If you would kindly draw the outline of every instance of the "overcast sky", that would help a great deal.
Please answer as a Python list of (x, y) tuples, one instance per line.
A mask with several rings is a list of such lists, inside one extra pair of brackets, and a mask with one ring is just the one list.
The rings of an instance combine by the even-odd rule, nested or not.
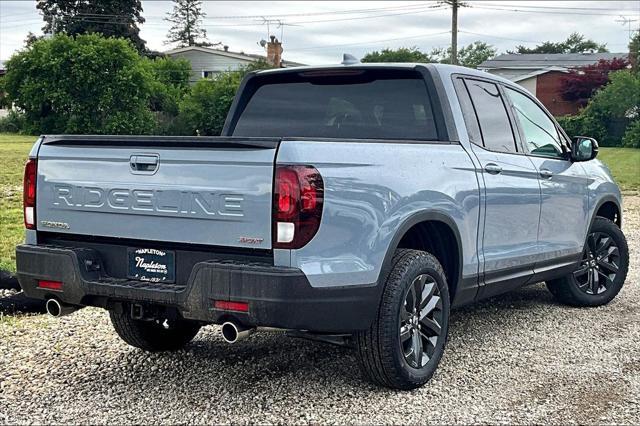
[[(450, 39), (451, 10), (436, 1), (342, 1), (338, 2), (286, 1), (205, 1), (203, 8), (207, 15), (204, 21), (210, 41), (224, 43), (233, 51), (261, 54), (265, 53), (257, 43), (267, 36), (267, 28), (260, 16), (273, 20), (270, 26), (271, 33), (278, 37), (283, 36), (284, 59), (310, 64), (337, 63), (346, 51), (360, 57), (368, 51), (390, 48), (415, 46), (427, 52), (436, 47), (448, 47)], [(478, 40), (489, 42), (503, 52), (519, 44), (531, 46), (546, 40), (559, 41), (564, 39), (572, 32), (577, 31), (599, 42), (606, 43), (611, 52), (626, 52), (629, 34), (628, 27), (619, 22), (621, 15), (637, 20), (631, 24), (636, 30), (640, 22), (640, 1), (482, 1), (466, 0), (467, 7), (459, 10), (459, 44), (466, 44)], [(0, 60), (7, 60), (14, 51), (21, 48), (29, 30), (40, 35), (43, 23), (33, 1), (10, 1), (0, 0)], [(163, 51), (172, 47), (163, 44), (169, 25), (163, 19), (172, 7), (172, 1), (153, 1), (143, 0), (145, 22), (141, 29), (141, 35), (150, 48)], [(277, 19), (287, 25), (278, 28)]]

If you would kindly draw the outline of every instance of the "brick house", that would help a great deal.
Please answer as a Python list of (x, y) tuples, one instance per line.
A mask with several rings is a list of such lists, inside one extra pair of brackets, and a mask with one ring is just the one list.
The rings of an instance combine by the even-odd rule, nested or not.
[(561, 82), (564, 76), (570, 69), (594, 64), (603, 59), (608, 60), (616, 58), (628, 58), (628, 53), (605, 53), (549, 54), (503, 54), (479, 64), (478, 69), (504, 77), (521, 85), (538, 98), (553, 115), (558, 116), (577, 113), (579, 107), (578, 103), (564, 100), (560, 94)]

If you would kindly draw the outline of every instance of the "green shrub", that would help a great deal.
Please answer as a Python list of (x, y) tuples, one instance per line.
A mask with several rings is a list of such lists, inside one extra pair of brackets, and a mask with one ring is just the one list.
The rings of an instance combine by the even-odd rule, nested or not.
[(242, 77), (241, 72), (226, 72), (218, 75), (212, 79), (201, 79), (193, 86), (190, 94), (185, 97), (180, 107), (181, 118), (184, 122), (191, 134), (208, 135), (220, 135), (228, 112)]
[(587, 136), (592, 137), (600, 141), (605, 137), (606, 137), (607, 131), (606, 127), (598, 120), (589, 114), (581, 113), (573, 116), (568, 116), (558, 117), (557, 121), (570, 137), (579, 136)]
[(26, 133), (26, 123), (23, 115), (14, 110), (10, 110), (7, 116), (0, 118), (0, 133)]
[(236, 92), (244, 76), (249, 72), (271, 67), (265, 61), (257, 61), (238, 71), (230, 71), (221, 73), (211, 79), (202, 79), (192, 86), (191, 92), (185, 97), (180, 106), (180, 114), (175, 127), (191, 135), (210, 135), (215, 136), (220, 135), (228, 112), (233, 101)]
[(640, 119), (636, 119), (628, 126), (624, 135), (623, 140), (623, 146), (631, 148), (640, 148)]
[(12, 56), (6, 64), (7, 72), (4, 83), (8, 99), (24, 113), (25, 125), (24, 131), (33, 134), (48, 133), (140, 134), (149, 132), (154, 126), (149, 103), (154, 76), (129, 42), (123, 39), (105, 38), (96, 34), (80, 35), (74, 38), (61, 34), (49, 39), (39, 40)]
[(191, 71), (191, 67), (190, 62), (185, 59), (158, 58), (154, 59), (144, 59), (153, 77), (150, 88), (151, 92), (150, 97), (150, 107), (152, 111), (160, 111), (169, 116), (176, 116), (179, 111), (179, 103), (190, 90), (189, 79)]
[(621, 70), (609, 74), (610, 82), (596, 92), (586, 107), (575, 116), (560, 117), (558, 120), (561, 125), (570, 136), (582, 135), (596, 138), (601, 146), (619, 146), (633, 144), (634, 134), (640, 112), (640, 75), (626, 70)]

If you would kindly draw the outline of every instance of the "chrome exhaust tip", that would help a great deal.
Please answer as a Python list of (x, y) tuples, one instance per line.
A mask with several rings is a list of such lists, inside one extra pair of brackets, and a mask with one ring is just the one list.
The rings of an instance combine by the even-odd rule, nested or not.
[(45, 305), (46, 310), (49, 315), (53, 317), (60, 317), (68, 315), (74, 312), (80, 308), (70, 305), (64, 304), (55, 299), (51, 298), (53, 299), (48, 299)]
[(242, 326), (233, 322), (228, 321), (222, 324), (222, 336), (225, 341), (230, 344), (236, 343), (238, 341), (247, 337), (252, 334), (255, 329)]

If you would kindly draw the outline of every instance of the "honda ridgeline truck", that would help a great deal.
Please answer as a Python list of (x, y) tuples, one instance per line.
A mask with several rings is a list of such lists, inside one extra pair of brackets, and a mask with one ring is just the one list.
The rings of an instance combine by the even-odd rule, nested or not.
[(26, 166), (24, 184), (26, 243), (16, 248), (19, 281), (27, 296), (47, 300), (49, 313), (59, 316), (88, 305), (107, 309), (117, 333), (126, 343), (148, 351), (177, 350), (192, 340), (203, 324), (222, 324), (223, 339), (233, 342), (263, 328), (280, 329), (292, 335), (354, 346), (365, 375), (378, 384), (405, 390), (427, 383), (444, 354), (450, 309), (543, 280), (557, 300), (574, 306), (598, 306), (610, 302), (622, 288), (628, 269), (628, 247), (621, 229), (621, 194), (608, 169), (596, 158), (598, 143), (587, 137), (569, 138), (549, 113), (530, 93), (510, 81), (470, 69), (445, 65), (358, 64), (271, 70), (249, 74), (241, 84), (220, 137), (189, 137), (45, 135), (35, 143)]

